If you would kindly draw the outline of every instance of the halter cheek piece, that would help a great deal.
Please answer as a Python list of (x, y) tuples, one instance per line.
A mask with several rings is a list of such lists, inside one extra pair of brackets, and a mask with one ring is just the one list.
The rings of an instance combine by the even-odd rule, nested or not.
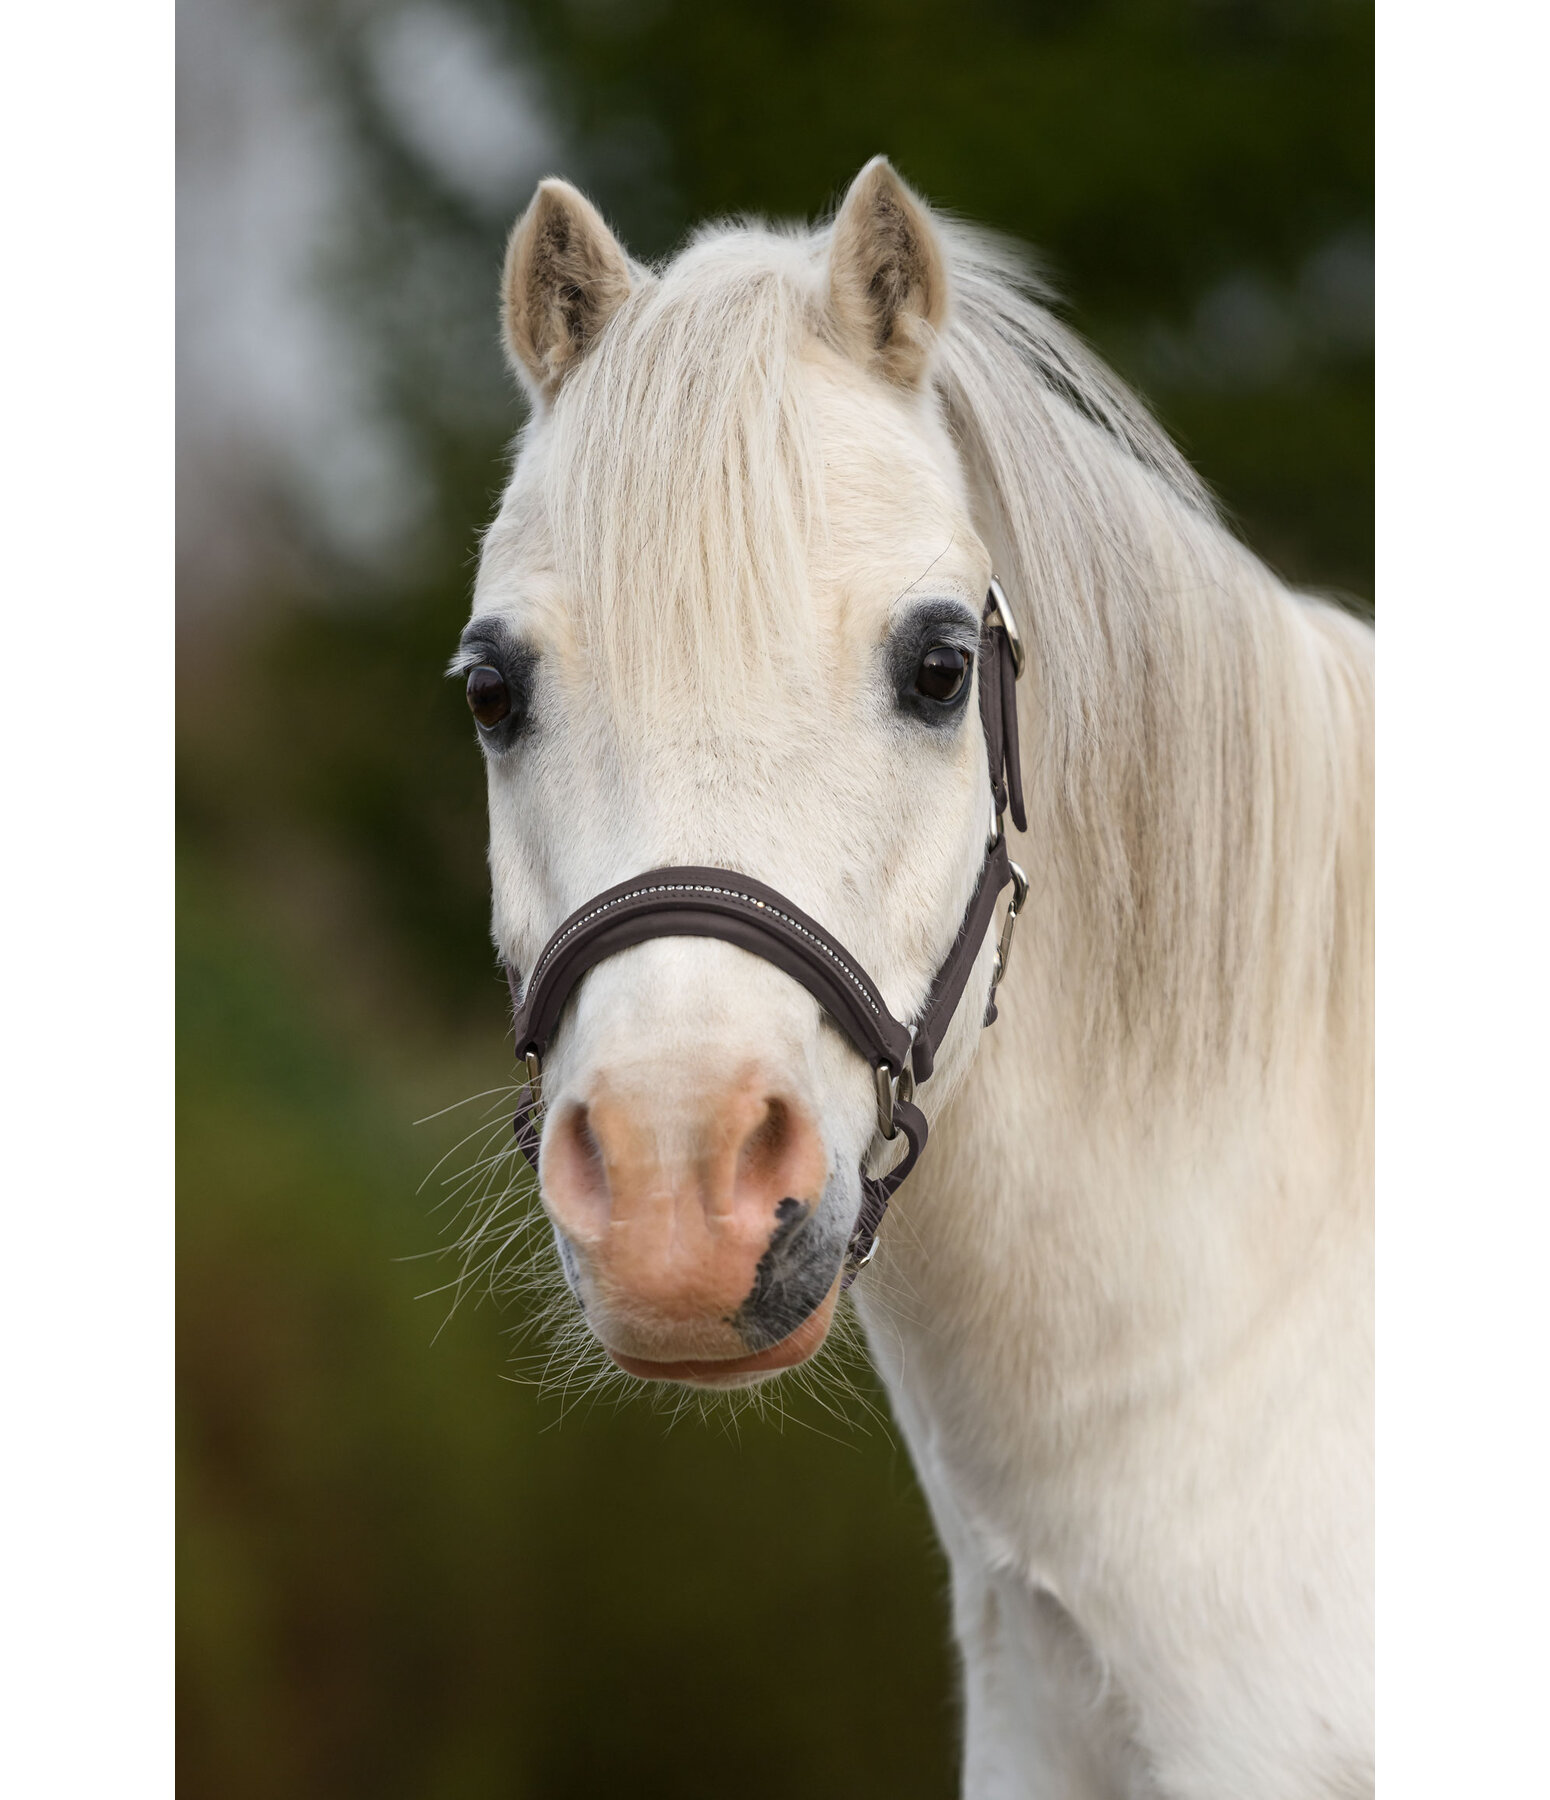
[(912, 1028), (892, 1016), (871, 978), (838, 941), (776, 891), (733, 870), (673, 866), (647, 872), (594, 897), (564, 921), (540, 954), (525, 985), (510, 964), (505, 967), (514, 1005), (516, 1052), (529, 1073), (513, 1124), (521, 1154), (537, 1170), (542, 1060), (570, 994), (587, 969), (621, 950), (656, 937), (719, 937), (764, 959), (802, 984), (875, 1071), (878, 1133), (887, 1142), (905, 1136), (907, 1152), (886, 1176), (862, 1176), (862, 1203), (849, 1245), (843, 1287), (871, 1260), (887, 1203), (912, 1170), (928, 1138), (927, 1120), (913, 1100), (915, 1086), (928, 1078), (993, 918), (997, 899), (1009, 882), (1015, 889), (1001, 931), (983, 1025), (996, 1018), (995, 992), (1005, 970), (1015, 923), (1027, 895), (1027, 879), (1009, 857), (1002, 816), (1009, 806), (1017, 829), (1025, 829), (1014, 684), (1024, 671), (1025, 653), (999, 583), (992, 580), (983, 617), (979, 654), (979, 706), (989, 762), (994, 808), (993, 832), (963, 921)]

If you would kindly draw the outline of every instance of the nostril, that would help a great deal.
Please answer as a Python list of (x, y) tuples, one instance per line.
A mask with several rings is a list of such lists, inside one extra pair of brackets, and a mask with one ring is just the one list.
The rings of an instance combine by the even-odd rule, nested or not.
[(776, 1180), (786, 1159), (791, 1135), (790, 1109), (782, 1099), (772, 1098), (766, 1101), (763, 1117), (744, 1139), (739, 1151), (737, 1182), (739, 1186), (769, 1187)]
[(552, 1123), (549, 1139), (545, 1146), (543, 1167), (545, 1196), (564, 1229), (584, 1236), (606, 1223), (609, 1201), (609, 1183), (602, 1147), (595, 1132), (587, 1105), (572, 1101)]
[[(779, 1096), (766, 1096), (762, 1111), (745, 1135), (739, 1148), (734, 1175), (734, 1204), (749, 1206), (767, 1218), (771, 1210), (783, 1209), (788, 1201), (816, 1202), (826, 1181), (826, 1159), (818, 1133), (804, 1110)], [(779, 1210), (779, 1224), (787, 1224), (786, 1211)]]
[(603, 1178), (604, 1169), (602, 1148), (592, 1128), (590, 1110), (585, 1104), (577, 1103), (570, 1108), (564, 1122), (564, 1129), (574, 1145), (577, 1155), (584, 1161), (595, 1168), (599, 1179)]
[(816, 1123), (802, 1102), (746, 1078), (734, 1087), (693, 1094), (687, 1117), (663, 1111), (655, 1096), (599, 1091), (555, 1101), (540, 1157), (543, 1204), (555, 1224), (578, 1248), (616, 1263), (651, 1256), (666, 1268), (688, 1265), (701, 1255), (721, 1258), (730, 1283), (732, 1264), (763, 1255), (776, 1231), (790, 1238), (820, 1201), (827, 1182), (827, 1156)]

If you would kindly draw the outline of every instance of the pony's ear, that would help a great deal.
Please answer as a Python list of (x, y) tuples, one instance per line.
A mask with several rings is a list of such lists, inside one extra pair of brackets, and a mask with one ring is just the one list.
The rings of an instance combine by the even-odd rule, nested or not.
[(514, 228), (507, 249), (502, 288), (503, 333), (511, 364), (538, 402), (551, 402), (563, 382), (628, 295), (631, 282), (628, 258), (597, 211), (575, 188), (561, 179), (541, 181), (529, 206)]
[(912, 193), (885, 157), (877, 156), (864, 167), (851, 186), (834, 221), (830, 247), (828, 309), (842, 344), (861, 362), (903, 388), (920, 386), (929, 366), (935, 335), (946, 319), (948, 298), (946, 260), (926, 206)]

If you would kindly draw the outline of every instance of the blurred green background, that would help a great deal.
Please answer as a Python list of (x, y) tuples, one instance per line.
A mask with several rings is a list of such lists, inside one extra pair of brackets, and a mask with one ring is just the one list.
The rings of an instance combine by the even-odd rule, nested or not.
[(179, 394), (181, 1778), (186, 1796), (949, 1796), (957, 1727), (942, 1558), (869, 1374), (853, 1363), (850, 1394), (790, 1394), (765, 1417), (672, 1419), (658, 1406), (539, 1389), (544, 1347), (521, 1300), (449, 1303), (443, 1178), (469, 1166), (478, 1139), (419, 1187), (437, 1159), (486, 1116), (487, 1099), (417, 1127), (412, 1121), (508, 1080), (505, 999), (486, 938), (482, 771), (459, 695), (439, 675), (467, 609), (476, 534), (492, 510), (519, 410), (496, 349), (494, 291), (506, 230), (539, 175), (561, 171), (585, 186), (638, 255), (662, 256), (707, 213), (815, 214), (878, 149), (936, 203), (1034, 242), (1080, 327), (1160, 411), (1253, 544), (1287, 575), (1370, 611), (1372, 575), (1372, 9), (1364, 0), (795, 0), (753, 7), (712, 0), (186, 0), (180, 8)]

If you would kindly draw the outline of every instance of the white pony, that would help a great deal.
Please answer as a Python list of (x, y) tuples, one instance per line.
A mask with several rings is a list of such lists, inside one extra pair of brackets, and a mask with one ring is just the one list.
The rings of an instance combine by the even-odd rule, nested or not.
[[(1289, 591), (1225, 530), (1189, 469), (1137, 405), (1052, 317), (1008, 250), (935, 217), (878, 158), (819, 231), (716, 226), (660, 270), (634, 264), (574, 188), (545, 181), (512, 237), (504, 284), (505, 339), (534, 411), (485, 550), (461, 658), (487, 759), (496, 945), (522, 971), (568, 912), (613, 883), (670, 863), (729, 867), (776, 887), (844, 943), (907, 1021), (952, 942), (981, 864), (991, 797), (972, 667), (988, 580), (1000, 578), (1031, 654), (1019, 692), (1028, 828), (1011, 846), (1032, 884), (994, 1029), (980, 1031), (993, 933), (919, 1102), (933, 1126), (925, 1156), (894, 1202), (853, 1298), (950, 1558), (966, 1695), (966, 1794), (1296, 1799), (1371, 1792), (1372, 634), (1335, 608)], [(588, 1327), (630, 1374), (719, 1386), (758, 1381), (813, 1354), (829, 1330), (864, 1157), (882, 1158), (871, 1073), (798, 982), (727, 942), (666, 937), (601, 962), (578, 987), (545, 1062), (542, 1200)], [(759, 1312), (777, 1252), (788, 1310)]]

